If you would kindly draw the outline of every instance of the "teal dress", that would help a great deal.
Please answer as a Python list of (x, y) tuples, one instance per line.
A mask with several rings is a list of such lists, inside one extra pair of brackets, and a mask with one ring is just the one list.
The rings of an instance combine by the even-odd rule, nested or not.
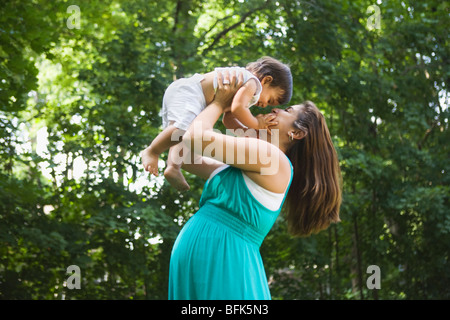
[[(273, 225), (280, 211), (286, 196), (286, 194), (279, 209), (275, 211), (271, 211), (255, 199), (246, 185), (241, 170), (230, 166), (218, 173), (205, 183), (200, 203), (200, 208), (188, 221), (184, 226), (176, 239), (171, 255), (169, 277), (169, 299), (182, 300), (269, 300), (271, 297), (265, 272), (259, 249), (265, 237)], [(291, 167), (291, 182), (292, 180), (292, 165)]]

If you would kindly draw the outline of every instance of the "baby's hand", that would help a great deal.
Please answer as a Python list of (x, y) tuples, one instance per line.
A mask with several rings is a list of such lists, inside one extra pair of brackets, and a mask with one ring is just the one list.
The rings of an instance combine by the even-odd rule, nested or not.
[(276, 116), (275, 114), (271, 113), (267, 114), (260, 114), (256, 116), (256, 117), (258, 121), (258, 130), (262, 129), (266, 129), (271, 136), (272, 134), (272, 133), (269, 127), (273, 126), (278, 124), (278, 122), (273, 120)]

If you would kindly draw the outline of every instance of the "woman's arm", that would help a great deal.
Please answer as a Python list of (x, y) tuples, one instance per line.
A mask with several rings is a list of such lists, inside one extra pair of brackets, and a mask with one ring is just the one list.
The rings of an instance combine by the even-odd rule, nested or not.
[(231, 111), (227, 111), (229, 112), (224, 112), (223, 116), (222, 121), (225, 127), (228, 129), (236, 130), (237, 129), (242, 129), (244, 130), (248, 128), (244, 125), (233, 115)]
[[(243, 80), (241, 75), (239, 78), (240, 83), (236, 84), (235, 72), (232, 77), (234, 86), (232, 91), (230, 87), (228, 90), (221, 89), (219, 94), (217, 94), (215, 99), (208, 107), (209, 111), (213, 111), (212, 118), (208, 116), (202, 115), (203, 119), (197, 119), (200, 115), (193, 121), (198, 120), (198, 124), (202, 124), (205, 126), (205, 130), (212, 130), (215, 123), (222, 112), (227, 111), (217, 107), (217, 102), (224, 106), (230, 106), (235, 93), (242, 85)], [(185, 161), (181, 164), (183, 169), (204, 179), (208, 179), (213, 171), (224, 164), (223, 162), (212, 158), (202, 156), (198, 154), (194, 154), (194, 156), (187, 156), (191, 162)], [(186, 154), (190, 154), (191, 149), (190, 147), (192, 140), (190, 135), (187, 131), (183, 138), (187, 140), (182, 142), (188, 147), (186, 151), (185, 149)], [(222, 84), (223, 80), (223, 76), (219, 71), (219, 83)], [(229, 107), (225, 109), (231, 110), (231, 108)], [(226, 76), (229, 76), (228, 72)], [(230, 111), (224, 113), (229, 113)]]
[(209, 178), (212, 172), (217, 168), (224, 165), (224, 163), (211, 158), (209, 158), (201, 156), (197, 156), (194, 162), (192, 163), (183, 163), (182, 165), (182, 169), (191, 173), (201, 178), (205, 179), (205, 180)]
[(211, 158), (238, 168), (244, 171), (257, 173), (260, 178), (256, 182), (272, 192), (284, 192), (290, 180), (290, 169), (289, 162), (283, 152), (273, 144), (261, 139), (228, 136), (214, 130), (213, 127), (225, 108), (229, 105), (229, 100), (233, 95), (242, 83), (242, 76), (240, 76), (238, 84), (236, 85), (232, 74), (231, 85), (223, 86), (222, 75), (219, 74), (218, 86), (218, 90), (214, 101), (197, 116), (183, 137), (183, 142), (189, 147), (192, 152)]

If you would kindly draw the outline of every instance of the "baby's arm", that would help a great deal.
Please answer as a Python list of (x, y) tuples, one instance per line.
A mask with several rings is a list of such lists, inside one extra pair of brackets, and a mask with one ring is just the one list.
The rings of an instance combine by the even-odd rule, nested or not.
[(240, 121), (244, 126), (248, 128), (259, 129), (260, 124), (257, 118), (253, 116), (251, 112), (248, 107), (249, 104), (256, 91), (257, 87), (255, 82), (256, 81), (252, 79), (247, 82), (238, 91), (234, 97), (231, 107), (231, 111), (232, 115)]

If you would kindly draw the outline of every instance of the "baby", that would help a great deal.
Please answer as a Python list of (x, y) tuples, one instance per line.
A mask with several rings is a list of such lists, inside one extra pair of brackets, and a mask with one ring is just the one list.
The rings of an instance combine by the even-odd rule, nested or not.
[(167, 88), (163, 98), (162, 111), (163, 130), (142, 153), (142, 161), (145, 170), (158, 177), (158, 161), (160, 154), (169, 149), (169, 153), (167, 165), (164, 175), (171, 185), (181, 191), (188, 190), (189, 186), (181, 172), (181, 165), (172, 161), (171, 154), (180, 153), (179, 140), (171, 137), (182, 137), (196, 116), (213, 101), (217, 84), (217, 72), (226, 73), (236, 73), (236, 79), (241, 72), (245, 83), (234, 96), (231, 106), (231, 111), (225, 112), (222, 121), (227, 129), (249, 128), (256, 129), (267, 129), (268, 125), (263, 117), (254, 117), (249, 109), (253, 105), (264, 108), (269, 105), (274, 106), (288, 103), (292, 95), (292, 75), (288, 66), (271, 57), (263, 57), (255, 62), (249, 63), (245, 68), (239, 67), (217, 68), (213, 71), (205, 74), (196, 74), (189, 78), (178, 79)]

